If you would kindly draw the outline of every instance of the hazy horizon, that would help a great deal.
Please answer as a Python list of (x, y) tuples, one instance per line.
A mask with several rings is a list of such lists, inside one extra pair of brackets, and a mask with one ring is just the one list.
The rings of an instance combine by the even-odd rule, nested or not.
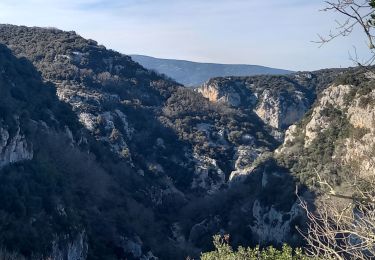
[(73, 30), (84, 37), (93, 39), (107, 47), (126, 54), (135, 54), (167, 59), (173, 59), (207, 63), (258, 65), (295, 71), (304, 70), (315, 70), (324, 68), (353, 66), (348, 53), (356, 45), (360, 57), (366, 55), (365, 40), (360, 32), (355, 31), (351, 36), (333, 41), (322, 47), (312, 41), (317, 39), (317, 33), (325, 35), (335, 27), (335, 17), (333, 13), (319, 12), (324, 6), (324, 0), (271, 0), (257, 1), (235, 0), (209, 0), (205, 1), (193, 0), (188, 1), (178, 0), (108, 0), (77, 0), (57, 1), (27, 0), (20, 2), (0, 0), (0, 22), (19, 25), (49, 27), (56, 27), (63, 30)]
[[(238, 63), (223, 63), (207, 62), (201, 61), (187, 60), (175, 58), (163, 57), (157, 57), (149, 55), (139, 54), (128, 54), (126, 55), (133, 56), (143, 56), (152, 58), (160, 60), (170, 60), (177, 61), (188, 62), (204, 64), (208, 64), (225, 65), (251, 65), (263, 67), (262, 66), (264, 65), (258, 64)], [(267, 66), (263, 66), (265, 67), (267, 67)]]

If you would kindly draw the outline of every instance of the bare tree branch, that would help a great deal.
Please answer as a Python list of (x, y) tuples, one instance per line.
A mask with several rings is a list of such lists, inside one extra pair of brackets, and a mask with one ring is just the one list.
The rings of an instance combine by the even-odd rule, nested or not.
[(365, 179), (354, 174), (353, 178), (352, 193), (343, 194), (335, 190), (335, 188), (321, 177), (317, 171), (318, 182), (321, 186), (322, 193), (316, 203), (316, 210), (313, 211), (309, 205), (298, 195), (298, 190), (295, 191), (299, 199), (301, 207), (305, 210), (308, 221), (308, 230), (304, 232), (298, 229), (306, 241), (308, 245), (306, 249), (311, 256), (321, 259), (375, 259), (375, 186), (372, 176)]
[(320, 11), (336, 12), (342, 15), (346, 19), (342, 22), (337, 20), (335, 21), (338, 26), (325, 37), (319, 34), (318, 35), (318, 40), (312, 42), (320, 44), (320, 47), (333, 40), (339, 37), (344, 37), (348, 36), (357, 28), (362, 29), (367, 40), (368, 46), (371, 56), (372, 57), (363, 62), (360, 62), (356, 54), (356, 58), (350, 57), (351, 60), (355, 62), (356, 65), (363, 66), (372, 65), (375, 61), (375, 54), (373, 50), (375, 49), (375, 35), (373, 30), (375, 29), (375, 8), (374, 10), (375, 1), (371, 0), (338, 0), (334, 1), (325, 1), (327, 7), (326, 7)]

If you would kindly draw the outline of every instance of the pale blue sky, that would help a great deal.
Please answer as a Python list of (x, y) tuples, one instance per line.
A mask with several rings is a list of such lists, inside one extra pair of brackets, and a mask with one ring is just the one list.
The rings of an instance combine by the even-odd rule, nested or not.
[(0, 23), (7, 23), (32, 26), (56, 27), (66, 30), (73, 30), (85, 37), (93, 39), (109, 48), (128, 54), (143, 54), (157, 57), (183, 59), (205, 62), (255, 64), (295, 70), (311, 70), (330, 67), (352, 66), (348, 53), (355, 45), (360, 54), (366, 55), (366, 43), (360, 32), (356, 32), (350, 37), (339, 39), (320, 48), (310, 41), (317, 40), (317, 33), (326, 34), (335, 27), (335, 15), (318, 11), (324, 7), (324, 0), (106, 0), (0, 0)]

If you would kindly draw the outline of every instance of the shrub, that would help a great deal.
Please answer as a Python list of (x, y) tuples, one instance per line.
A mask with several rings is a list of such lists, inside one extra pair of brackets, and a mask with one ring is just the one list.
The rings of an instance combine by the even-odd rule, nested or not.
[(228, 238), (227, 234), (223, 239), (220, 235), (216, 235), (213, 242), (215, 247), (215, 251), (204, 253), (201, 256), (201, 260), (306, 260), (311, 258), (305, 255), (302, 250), (298, 248), (294, 250), (288, 245), (284, 245), (281, 250), (276, 249), (271, 246), (264, 249), (260, 249), (259, 247), (251, 248), (245, 248), (240, 246), (237, 251), (234, 251), (232, 247), (228, 244)]

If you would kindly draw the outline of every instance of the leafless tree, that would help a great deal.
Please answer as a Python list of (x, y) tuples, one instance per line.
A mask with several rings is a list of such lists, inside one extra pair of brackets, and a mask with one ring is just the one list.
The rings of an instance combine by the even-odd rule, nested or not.
[(310, 206), (304, 200), (300, 198), (302, 208), (306, 211), (309, 223), (307, 232), (300, 231), (308, 245), (306, 249), (310, 255), (319, 259), (375, 259), (375, 187), (374, 176), (368, 176), (364, 179), (357, 176), (353, 176), (350, 192), (338, 192), (327, 182), (323, 180), (318, 173), (318, 179), (322, 191), (321, 195), (316, 203), (316, 210), (312, 210)]
[(375, 36), (374, 32), (375, 26), (375, 0), (336, 0), (334, 1), (325, 1), (327, 6), (321, 11), (328, 11), (341, 14), (344, 18), (343, 20), (335, 20), (337, 27), (326, 36), (318, 35), (319, 39), (315, 42), (323, 45), (339, 37), (344, 37), (349, 35), (357, 28), (359, 28), (363, 31), (368, 43), (369, 50), (371, 54), (370, 58), (362, 62), (359, 61), (355, 47), (354, 49), (354, 55), (351, 54), (351, 59), (359, 65), (372, 65), (375, 60)]

